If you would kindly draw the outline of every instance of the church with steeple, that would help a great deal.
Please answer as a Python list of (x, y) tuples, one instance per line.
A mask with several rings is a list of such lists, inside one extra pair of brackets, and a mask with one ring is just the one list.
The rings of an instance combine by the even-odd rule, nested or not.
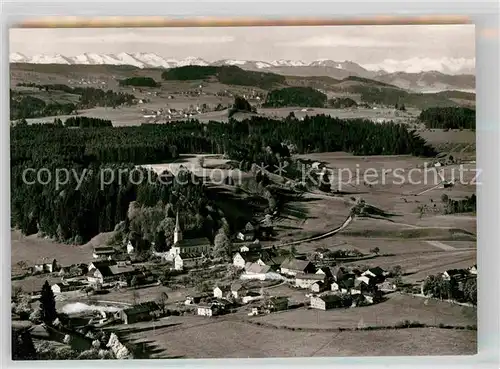
[(198, 238), (184, 238), (179, 219), (179, 214), (177, 211), (176, 218), (176, 223), (174, 231), (173, 240), (173, 245), (170, 251), (171, 258), (174, 258), (179, 255), (187, 258), (198, 257), (204, 255), (209, 255), (211, 248), (211, 244), (208, 238), (204, 237)]

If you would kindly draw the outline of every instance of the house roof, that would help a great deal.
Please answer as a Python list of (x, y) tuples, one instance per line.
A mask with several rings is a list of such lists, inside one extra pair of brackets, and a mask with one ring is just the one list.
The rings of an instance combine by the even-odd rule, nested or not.
[(142, 314), (143, 313), (155, 311), (160, 309), (160, 308), (156, 302), (152, 301), (147, 301), (149, 302), (144, 302), (139, 304), (133, 305), (133, 306), (123, 310), (124, 313), (128, 315)]
[(96, 253), (114, 253), (115, 251), (116, 250), (112, 247), (104, 246), (100, 246), (102, 247), (95, 247), (93, 251)]
[(385, 271), (381, 268), (377, 266), (378, 267), (374, 267), (367, 270), (369, 271), (375, 275), (376, 276), (382, 276), (384, 272)]
[(450, 276), (462, 276), (468, 274), (466, 270), (462, 269), (451, 269), (446, 271), (446, 273)]
[(281, 255), (278, 254), (275, 250), (271, 249), (265, 249), (260, 251), (260, 260), (267, 265), (273, 266), (277, 266), (281, 265), (286, 258), (285, 256)]
[(243, 287), (241, 283), (237, 282), (233, 282), (231, 285), (231, 291), (238, 291), (242, 289), (243, 289)]
[(211, 244), (208, 238), (204, 237), (199, 237), (201, 238), (189, 238), (180, 240), (175, 246), (182, 247), (192, 247), (205, 245), (209, 245)]
[(318, 298), (327, 303), (337, 302), (341, 300), (340, 296), (331, 294), (326, 294), (324, 295), (315, 297), (313, 298)]
[(281, 264), (281, 268), (285, 268), (287, 269), (299, 271), (303, 271), (307, 269), (307, 267), (311, 265), (311, 262), (307, 260), (301, 260), (293, 258), (289, 258), (284, 260)]
[(286, 303), (284, 302), (288, 303), (288, 297), (284, 296), (273, 296), (268, 299), (268, 302), (273, 304)]
[(268, 265), (264, 265), (264, 266), (257, 263), (253, 263), (249, 262), (245, 264), (245, 269), (247, 273), (262, 274), (264, 274), (270, 271), (271, 267)]
[(318, 269), (317, 273), (322, 274), (318, 272), (322, 272), (328, 277), (333, 277), (333, 273), (330, 267), (322, 267)]
[(302, 273), (295, 275), (296, 280), (300, 279), (303, 280), (309, 280), (324, 281), (324, 280), (326, 276), (322, 274), (314, 274), (306, 273), (308, 274)]
[(239, 252), (235, 254), (235, 256), (239, 254), (243, 259), (246, 262), (253, 262), (257, 261), (260, 257), (261, 256), (257, 253), (247, 252)]

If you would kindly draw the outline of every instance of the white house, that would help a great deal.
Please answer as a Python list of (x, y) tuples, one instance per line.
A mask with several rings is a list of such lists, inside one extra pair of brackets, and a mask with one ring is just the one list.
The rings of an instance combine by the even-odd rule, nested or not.
[(231, 286), (231, 293), (234, 298), (239, 298), (245, 295), (246, 291), (246, 289), (238, 282), (234, 282)]
[(127, 244), (127, 252), (128, 254), (132, 254), (133, 253), (135, 249), (130, 240), (129, 240)]
[(336, 292), (339, 291), (339, 286), (337, 282), (332, 282), (330, 286), (331, 290), (332, 291)]
[(216, 286), (213, 290), (213, 294), (215, 298), (222, 298), (226, 297), (229, 292), (229, 289), (226, 287), (222, 287)]
[(182, 257), (179, 255), (177, 255), (174, 259), (174, 269), (179, 271), (183, 270), (184, 264)]
[(203, 316), (207, 316), (212, 317), (210, 316), (216, 315), (215, 312), (214, 306), (211, 304), (209, 305), (201, 305), (197, 306), (197, 315)]
[(295, 286), (299, 288), (310, 289), (314, 283), (315, 283), (320, 281), (324, 283), (325, 281), (325, 275), (317, 274), (297, 274), (295, 280)]
[(362, 282), (367, 284), (368, 286), (370, 283), (371, 278), (366, 275), (362, 275), (362, 276), (356, 278), (355, 281), (355, 285), (358, 285), (362, 283)]

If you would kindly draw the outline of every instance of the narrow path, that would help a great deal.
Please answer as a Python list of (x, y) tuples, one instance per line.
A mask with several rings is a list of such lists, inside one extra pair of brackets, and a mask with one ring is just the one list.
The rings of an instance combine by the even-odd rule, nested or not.
[(282, 247), (287, 246), (297, 245), (298, 244), (310, 242), (323, 239), (334, 235), (348, 226), (353, 219), (353, 216), (350, 215), (344, 222), (341, 226), (320, 235), (304, 239), (299, 240), (277, 245), (278, 246)]
[(430, 245), (439, 248), (446, 251), (454, 251), (458, 250), (456, 248), (449, 245), (443, 243), (439, 241), (425, 241)]

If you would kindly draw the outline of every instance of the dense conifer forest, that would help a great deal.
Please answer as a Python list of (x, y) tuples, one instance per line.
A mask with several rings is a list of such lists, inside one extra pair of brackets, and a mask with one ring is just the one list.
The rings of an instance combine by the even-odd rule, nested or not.
[(158, 87), (161, 85), (152, 78), (150, 77), (131, 77), (119, 81), (119, 85), (122, 86), (132, 86), (153, 87)]
[(321, 92), (311, 87), (288, 87), (269, 92), (263, 106), (266, 107), (284, 107), (288, 106), (303, 107), (325, 107), (327, 96)]
[(427, 108), (420, 113), (419, 120), (423, 122), (427, 128), (434, 129), (434, 128), (443, 129), (475, 129), (476, 121), (476, 113), (474, 109), (462, 107), (450, 107), (444, 108), (435, 107), (431, 108)]
[(205, 80), (214, 78), (221, 83), (229, 85), (251, 86), (258, 87), (265, 89), (271, 88), (276, 85), (285, 84), (286, 77), (272, 73), (267, 73), (251, 71), (247, 71), (235, 66), (185, 66), (167, 70), (162, 73), (162, 79), (167, 80)]
[(37, 97), (30, 96), (28, 92), (10, 91), (10, 119), (14, 120), (49, 116), (68, 115), (79, 109), (87, 109), (99, 106), (108, 107), (115, 107), (126, 104), (131, 105), (135, 103), (135, 96), (125, 93), (118, 93), (111, 90), (105, 91), (101, 89), (90, 87), (75, 87), (75, 88), (60, 84), (49, 85), (23, 84), (21, 86), (37, 88), (48, 93), (51, 91), (59, 91), (76, 96), (78, 103), (69, 103), (47, 102)]
[[(360, 155), (398, 154), (429, 155), (435, 154), (425, 141), (404, 126), (390, 123), (378, 124), (362, 119), (349, 121), (323, 116), (313, 116), (300, 121), (295, 119), (277, 120), (256, 117), (239, 122), (231, 119), (229, 123), (212, 122), (203, 124), (193, 120), (165, 125), (149, 125), (122, 127), (87, 128), (75, 118), (71, 123), (83, 128), (72, 129), (60, 124), (19, 125), (11, 128), (11, 195), (12, 224), (28, 234), (41, 232), (64, 241), (82, 243), (100, 232), (112, 230), (118, 223), (126, 220), (130, 203), (135, 200), (139, 206), (153, 207), (160, 203), (161, 212), (165, 212), (165, 206), (170, 206), (171, 211), (179, 206), (190, 209), (186, 216), (191, 219), (188, 223), (194, 231), (206, 230), (205, 223), (209, 201), (202, 184), (189, 181), (183, 185), (175, 182), (164, 185), (156, 174), (143, 169), (134, 175), (152, 179), (135, 184), (126, 177), (137, 165), (165, 162), (178, 158), (179, 154), (208, 153), (226, 154), (229, 158), (239, 162), (242, 169), (248, 169), (253, 163), (277, 166), (290, 157), (291, 149), (299, 153), (330, 151), (345, 151)], [(47, 185), (37, 183), (29, 185), (23, 181), (23, 172), (29, 181), (35, 181), (34, 175), (40, 168), (47, 168), (40, 172), (44, 183), (50, 174), (54, 178), (57, 169), (66, 168), (70, 173), (68, 181), (57, 188), (54, 180)], [(102, 188), (100, 172), (120, 179)], [(211, 224), (217, 225), (217, 212), (209, 217)], [(78, 179), (84, 174), (85, 180), (79, 185)], [(289, 168), (288, 175), (293, 177), (293, 168)]]

